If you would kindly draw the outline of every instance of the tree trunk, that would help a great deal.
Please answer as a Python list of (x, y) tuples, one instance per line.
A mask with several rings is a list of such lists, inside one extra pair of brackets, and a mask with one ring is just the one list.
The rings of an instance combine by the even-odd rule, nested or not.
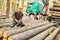
[(37, 35), (30, 39), (28, 40), (43, 40), (49, 33), (48, 32), (50, 29), (51, 33), (54, 29), (54, 27), (52, 27), (50, 28), (45, 31), (44, 31), (41, 33)]
[(34, 28), (38, 27), (42, 25), (46, 24), (48, 23), (41, 23), (34, 25), (26, 26), (22, 28), (12, 30), (8, 31), (6, 31), (3, 33), (3, 37), (6, 38), (12, 35), (23, 32)]
[(37, 34), (50, 27), (54, 24), (52, 23), (45, 25), (41, 27), (35, 28), (31, 30), (26, 31), (22, 33), (20, 33), (16, 35), (11, 36), (7, 39), (9, 40), (11, 39), (12, 40), (27, 40), (27, 39), (32, 37)]
[(6, 5), (6, 17), (9, 18), (9, 14), (10, 8), (10, 0), (7, 0)]
[(59, 31), (59, 28), (58, 28), (52, 32), (45, 40), (53, 40), (56, 35)]

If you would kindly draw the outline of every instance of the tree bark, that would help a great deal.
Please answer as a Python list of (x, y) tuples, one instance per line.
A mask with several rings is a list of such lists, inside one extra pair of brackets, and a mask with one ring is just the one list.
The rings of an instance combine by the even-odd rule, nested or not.
[(27, 39), (32, 37), (37, 34), (50, 27), (54, 24), (52, 23), (45, 25), (41, 27), (35, 28), (31, 30), (26, 31), (22, 33), (20, 33), (16, 35), (11, 36), (7, 39), (9, 40), (11, 39), (12, 40), (27, 40)]

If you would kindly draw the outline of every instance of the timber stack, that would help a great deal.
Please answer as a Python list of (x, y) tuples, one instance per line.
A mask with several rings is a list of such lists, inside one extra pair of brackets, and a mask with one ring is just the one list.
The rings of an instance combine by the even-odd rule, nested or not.
[[(0, 31), (0, 38), (2, 38), (2, 40), (53, 40), (58, 33), (60, 29), (54, 26), (56, 24), (54, 23), (50, 23), (46, 21), (42, 21), (36, 20), (32, 22), (32, 20), (29, 26), (28, 23), (30, 22), (27, 22), (27, 25), (24, 27), (20, 27), (12, 28), (6, 27), (8, 28), (1, 28)], [(35, 24), (36, 24), (36, 25), (35, 26)]]

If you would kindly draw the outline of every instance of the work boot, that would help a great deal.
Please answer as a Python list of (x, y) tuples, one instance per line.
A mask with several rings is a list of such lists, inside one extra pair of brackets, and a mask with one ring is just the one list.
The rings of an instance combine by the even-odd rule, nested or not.
[(22, 23), (24, 22), (20, 22), (17, 26), (25, 27), (24, 26), (26, 25)]

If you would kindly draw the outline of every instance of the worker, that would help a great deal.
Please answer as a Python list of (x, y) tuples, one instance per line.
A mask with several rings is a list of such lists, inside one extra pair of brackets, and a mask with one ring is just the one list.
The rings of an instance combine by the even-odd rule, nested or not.
[(50, 0), (42, 0), (42, 1), (44, 5), (44, 12), (43, 17), (44, 15), (43, 19), (46, 20), (47, 19), (47, 15), (48, 7), (49, 2), (48, 1)]
[(60, 28), (60, 19), (56, 18), (58, 19), (55, 19), (57, 26), (58, 27)]
[(23, 15), (23, 11), (22, 13), (23, 9), (22, 7), (19, 7), (17, 11), (14, 12), (12, 16), (13, 20), (12, 26), (10, 27), (21, 26), (21, 27), (24, 26), (23, 22), (22, 21)]

